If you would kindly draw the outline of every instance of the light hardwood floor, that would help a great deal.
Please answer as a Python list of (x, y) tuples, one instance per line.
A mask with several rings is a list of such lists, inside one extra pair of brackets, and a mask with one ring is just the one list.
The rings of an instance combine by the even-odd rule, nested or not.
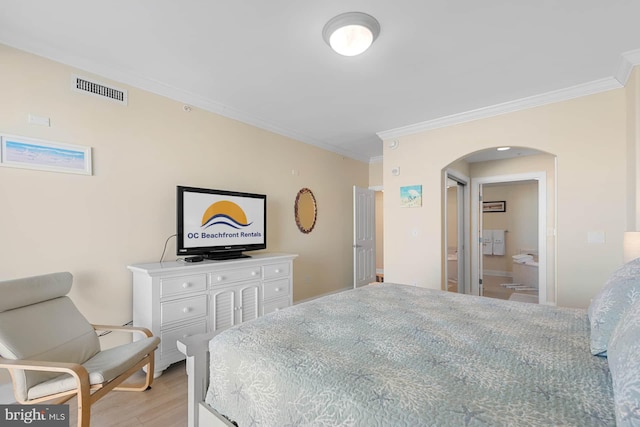
[[(113, 426), (124, 427), (142, 426), (165, 427), (181, 427), (187, 425), (187, 377), (185, 369), (185, 362), (180, 362), (170, 366), (160, 377), (155, 379), (150, 390), (138, 392), (112, 391), (93, 405), (91, 413), (91, 427), (109, 427)], [(68, 402), (70, 409), (70, 426), (75, 427), (77, 423), (77, 403), (75, 398)], [(131, 379), (140, 383), (144, 382), (144, 374), (142, 371), (135, 375)]]
[[(501, 285), (507, 283), (511, 283), (511, 279), (507, 277), (503, 277), (495, 276), (483, 275), (484, 292), (484, 296), (495, 298), (504, 299), (510, 299), (511, 295), (517, 292), (512, 289), (507, 288)], [(538, 291), (524, 291), (518, 290), (517, 293), (528, 295), (538, 295)]]
[[(494, 276), (484, 275), (483, 278), (484, 296), (488, 297), (508, 300), (515, 291), (511, 289), (502, 286), (500, 284), (509, 283), (511, 279), (507, 277)], [(457, 282), (448, 282), (448, 291), (453, 292), (457, 292)], [(520, 293), (530, 295), (537, 295), (538, 291), (517, 291)]]

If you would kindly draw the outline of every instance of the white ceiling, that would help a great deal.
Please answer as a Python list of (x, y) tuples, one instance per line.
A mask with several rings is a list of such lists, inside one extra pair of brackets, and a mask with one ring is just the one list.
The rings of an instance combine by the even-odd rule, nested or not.
[[(580, 86), (593, 90), (619, 86), (626, 53), (638, 56), (640, 45), (640, 0), (558, 0), (554, 1), (460, 0), (306, 0), (112, 0), (99, 2), (88, 0), (1, 0), (0, 5), (0, 42), (121, 82), (138, 87), (364, 161), (383, 155), (380, 135), (396, 135), (416, 125), (434, 123), (469, 112)], [(331, 51), (322, 38), (322, 27), (331, 18), (346, 11), (361, 11), (373, 15), (380, 23), (382, 32), (370, 50), (357, 57), (342, 57)]]

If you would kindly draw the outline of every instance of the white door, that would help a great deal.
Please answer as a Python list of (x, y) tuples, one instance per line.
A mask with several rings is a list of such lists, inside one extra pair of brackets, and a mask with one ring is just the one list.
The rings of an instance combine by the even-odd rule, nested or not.
[(233, 288), (226, 288), (213, 293), (211, 296), (211, 311), (213, 320), (212, 323), (212, 330), (215, 331), (221, 330), (233, 326), (236, 322), (235, 318), (236, 308), (236, 296)]
[(239, 297), (240, 306), (237, 309), (239, 313), (239, 319), (237, 319), (236, 324), (256, 319), (259, 315), (260, 307), (260, 282), (253, 283), (244, 285), (237, 290)]
[(466, 267), (466, 248), (468, 245), (466, 241), (467, 235), (465, 232), (466, 223), (468, 223), (468, 215), (465, 215), (466, 211), (467, 213), (465, 199), (466, 189), (466, 185), (458, 182), (457, 201), (458, 210), (457, 215), (457, 245), (458, 249), (457, 262), (458, 292), (464, 294), (467, 287)]
[(478, 190), (479, 194), (478, 203), (478, 231), (479, 235), (478, 239), (479, 243), (481, 249), (478, 254), (478, 291), (477, 295), (484, 296), (483, 276), (484, 276), (483, 264), (484, 258), (484, 242), (483, 211), (483, 185), (479, 184)]
[(375, 281), (375, 191), (354, 186), (353, 194), (354, 216), (354, 239), (353, 243), (354, 263), (354, 288), (366, 285)]
[[(534, 180), (538, 181), (538, 225), (537, 229), (538, 239), (538, 255), (539, 259), (538, 274), (538, 302), (542, 304), (547, 303), (547, 232), (551, 236), (555, 236), (555, 229), (547, 230), (547, 195), (546, 172), (542, 171), (518, 174), (476, 178), (472, 179), (472, 228), (472, 234), (476, 240), (472, 245), (472, 294), (482, 295), (481, 287), (483, 271), (483, 249), (482, 232), (483, 228), (482, 217), (482, 187), (486, 184), (502, 183)], [(552, 282), (551, 286), (555, 292), (555, 282)]]

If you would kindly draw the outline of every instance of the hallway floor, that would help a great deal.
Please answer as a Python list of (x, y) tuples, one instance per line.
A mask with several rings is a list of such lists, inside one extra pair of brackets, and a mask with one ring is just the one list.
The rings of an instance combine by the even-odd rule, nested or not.
[[(516, 291), (500, 285), (510, 283), (512, 279), (508, 277), (484, 275), (483, 277), (484, 291), (484, 296), (494, 298), (507, 300), (512, 299), (529, 302), (534, 302), (538, 292), (536, 291), (517, 291), (518, 295), (512, 296)], [(448, 286), (448, 291), (453, 292), (457, 292), (457, 283), (455, 282), (449, 281)]]

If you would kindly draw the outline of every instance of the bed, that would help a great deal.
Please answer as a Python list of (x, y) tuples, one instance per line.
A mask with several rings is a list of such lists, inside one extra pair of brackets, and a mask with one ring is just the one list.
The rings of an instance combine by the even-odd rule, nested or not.
[(339, 426), (502, 425), (536, 426), (545, 425), (584, 426), (616, 425), (614, 390), (607, 357), (592, 355), (588, 310), (561, 308), (485, 298), (388, 283), (382, 283), (339, 293), (303, 303), (214, 334), (186, 338), (179, 342), (179, 348), (186, 354), (189, 377), (189, 426), (236, 425), (282, 426), (291, 425)]

